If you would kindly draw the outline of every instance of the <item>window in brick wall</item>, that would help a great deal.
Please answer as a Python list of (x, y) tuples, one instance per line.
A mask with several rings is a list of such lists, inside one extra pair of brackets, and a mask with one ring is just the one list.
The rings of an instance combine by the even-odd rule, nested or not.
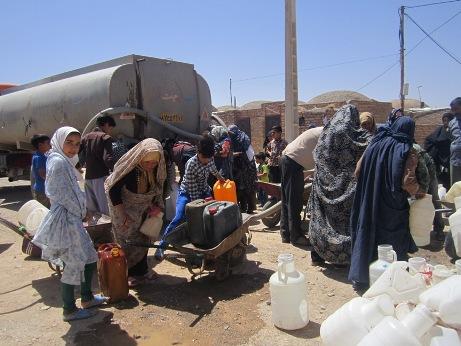
[(278, 115), (266, 115), (265, 120), (265, 134), (267, 135), (273, 126), (276, 126), (281, 125), (281, 117), (278, 113)]
[(251, 127), (250, 118), (248, 117), (244, 118), (238, 118), (235, 123), (239, 128), (240, 129), (247, 134), (250, 138), (251, 140)]

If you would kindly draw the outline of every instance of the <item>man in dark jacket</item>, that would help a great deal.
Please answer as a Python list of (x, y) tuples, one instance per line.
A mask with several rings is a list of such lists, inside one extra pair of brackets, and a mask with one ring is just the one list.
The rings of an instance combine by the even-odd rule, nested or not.
[(105, 115), (97, 118), (97, 126), (89, 133), (82, 138), (81, 146), (79, 155), (80, 159), (80, 163), (86, 165), (85, 182), (85, 189), (87, 205), (88, 212), (95, 212), (109, 215), (108, 204), (104, 188), (104, 182), (114, 165), (113, 152), (111, 132), (116, 125), (115, 119), (107, 115)]

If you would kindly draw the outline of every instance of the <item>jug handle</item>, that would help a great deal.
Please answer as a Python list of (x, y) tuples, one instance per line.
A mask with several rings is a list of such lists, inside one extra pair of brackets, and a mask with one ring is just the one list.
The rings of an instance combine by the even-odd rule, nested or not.
[(395, 251), (394, 250), (390, 250), (391, 257), (392, 261), (390, 262), (394, 262), (397, 261), (397, 256)]
[[(279, 281), (281, 281), (285, 283), (287, 283), (288, 278), (286, 274), (286, 264), (284, 263), (279, 263), (277, 268), (278, 276)], [(282, 277), (282, 273), (284, 274)]]

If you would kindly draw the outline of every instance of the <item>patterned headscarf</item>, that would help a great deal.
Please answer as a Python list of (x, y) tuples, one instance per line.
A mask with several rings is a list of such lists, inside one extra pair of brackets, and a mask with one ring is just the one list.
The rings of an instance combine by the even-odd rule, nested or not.
[[(105, 190), (108, 191), (119, 181), (133, 170), (136, 168), (140, 169), (145, 178), (152, 183), (154, 192), (161, 192), (163, 189), (163, 184), (166, 178), (166, 169), (162, 145), (160, 142), (153, 138), (149, 138), (140, 142), (120, 158), (120, 160), (115, 164), (113, 173), (109, 176), (105, 182)], [(157, 170), (155, 179), (153, 179), (153, 172), (147, 172), (142, 169), (139, 164), (147, 157), (151, 156), (154, 157), (158, 155), (156, 154), (152, 155), (152, 153), (159, 153), (159, 160), (156, 169)], [(141, 190), (145, 190), (142, 187)]]
[(230, 139), (231, 137), (234, 152), (246, 152), (251, 144), (251, 143), (250, 139), (246, 133), (239, 129), (237, 125), (232, 125), (228, 128)]
[(214, 126), (211, 131), (211, 134), (218, 143), (227, 137), (228, 137), (228, 130), (223, 126)]
[(84, 180), (81, 174), (75, 167), (79, 161), (78, 154), (70, 158), (63, 152), (63, 148), (66, 138), (72, 133), (81, 134), (78, 130), (74, 128), (69, 126), (65, 126), (60, 128), (56, 130), (51, 140), (51, 145), (52, 149), (51, 152), (57, 153), (64, 157), (69, 164), (73, 169), (76, 176), (77, 180)]

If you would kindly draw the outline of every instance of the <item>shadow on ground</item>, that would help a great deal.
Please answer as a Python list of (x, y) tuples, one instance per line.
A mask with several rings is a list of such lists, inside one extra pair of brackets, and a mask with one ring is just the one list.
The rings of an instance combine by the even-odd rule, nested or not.
[[(113, 313), (105, 311), (98, 311), (98, 315), (103, 315), (102, 320), (97, 316), (87, 320), (75, 321), (70, 323), (71, 327), (67, 333), (62, 338), (66, 343), (68, 345), (87, 346), (96, 345), (127, 346), (132, 346), (138, 344), (133, 337), (132, 337), (113, 320)], [(97, 318), (101, 321), (96, 322), (92, 321)]]
[(210, 314), (218, 302), (223, 301), (230, 301), (238, 298), (243, 295), (255, 292), (262, 288), (273, 272), (259, 267), (259, 262), (244, 262), (246, 273), (232, 275), (226, 280), (219, 282), (211, 275), (206, 275), (196, 278), (190, 282), (183, 278), (174, 277), (169, 275), (161, 275), (155, 284), (155, 291), (149, 285), (141, 287), (137, 290), (139, 301), (147, 305), (153, 305), (167, 308), (173, 310), (190, 313), (197, 316), (190, 325), (191, 328), (198, 323), (204, 316)]
[(297, 330), (285, 330), (275, 327), (280, 331), (300, 339), (311, 339), (316, 338), (320, 336), (320, 324), (316, 322), (312, 321), (310, 321), (305, 327)]
[(26, 185), (22, 185), (18, 186), (16, 185), (14, 186), (4, 186), (0, 187), (0, 196), (4, 196), (5, 198), (4, 202), (1, 205), (2, 208), (8, 209), (14, 211), (18, 211), (21, 206), (28, 200), (32, 199), (30, 186)]

